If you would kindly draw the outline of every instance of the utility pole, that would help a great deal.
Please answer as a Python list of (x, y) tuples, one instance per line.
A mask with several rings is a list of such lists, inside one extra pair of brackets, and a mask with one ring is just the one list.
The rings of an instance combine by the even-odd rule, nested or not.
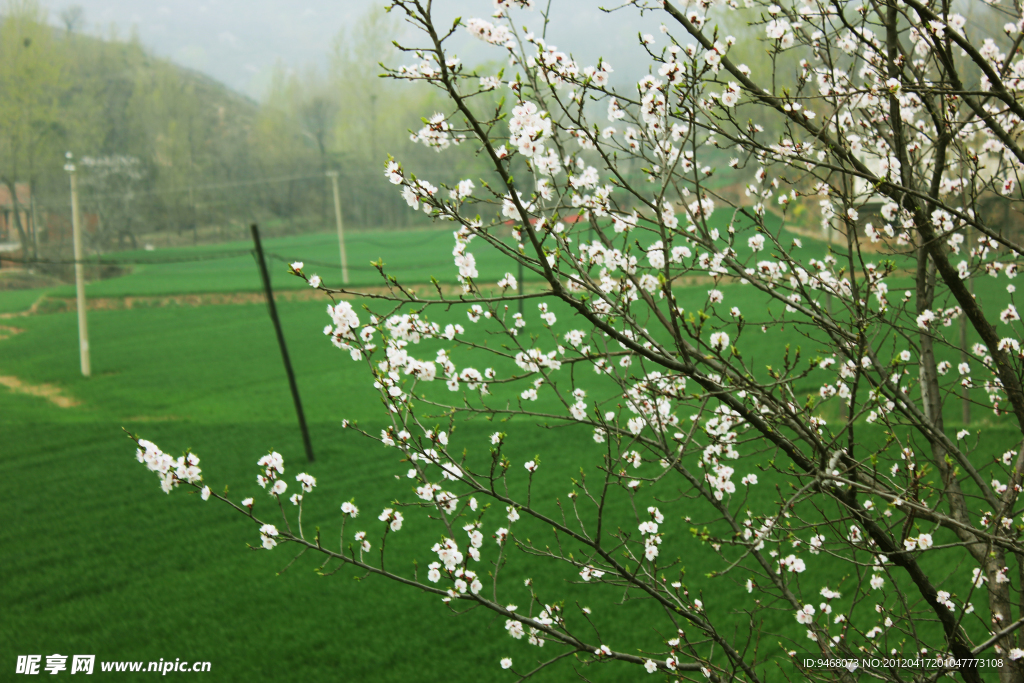
[(252, 223), (251, 232), (255, 248), (255, 254), (261, 274), (270, 314), (276, 333), (298, 418), (300, 428), (308, 461), (313, 462), (314, 456), (308, 429), (294, 373), (287, 350), (284, 336), (274, 300), (269, 273), (266, 264), (257, 225)]
[(326, 171), (326, 174), (332, 180), (334, 203), (338, 235), (339, 242), (343, 284), (349, 284), (349, 278), (347, 266), (347, 260), (344, 236), (338, 181), (339, 172), (335, 170)]
[(85, 291), (83, 255), (80, 212), (78, 196), (76, 169), (71, 152), (66, 152), (67, 162), (63, 169), (69, 173), (71, 198), (73, 240), (78, 321), (80, 356), (81, 372), (84, 377), (91, 377), (91, 370), (87, 321)]

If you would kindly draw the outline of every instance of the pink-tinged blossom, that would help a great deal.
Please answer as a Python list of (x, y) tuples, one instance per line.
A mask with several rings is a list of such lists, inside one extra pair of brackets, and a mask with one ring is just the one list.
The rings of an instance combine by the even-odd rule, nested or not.
[(1020, 344), (1016, 339), (1010, 338), (1002, 338), (997, 345), (997, 349), (1001, 351), (1011, 351), (1014, 353), (1019, 354), (1021, 349)]
[(984, 583), (988, 581), (988, 577), (984, 575), (983, 571), (977, 567), (972, 570), (972, 583), (975, 588), (980, 588)]
[[(401, 168), (397, 161), (392, 160), (387, 163), (384, 173), (387, 179), (393, 184), (401, 184), (403, 179)], [(300, 262), (300, 267), (294, 270), (301, 270), (301, 262)]]
[(507, 26), (501, 25), (495, 25), (485, 20), (477, 18), (471, 18), (466, 22), (466, 26), (469, 33), (475, 37), (486, 42), (496, 45), (501, 45), (511, 49), (515, 46), (515, 41)]
[(522, 639), (525, 634), (522, 623), (520, 621), (513, 619), (507, 619), (506, 621), (505, 628), (509, 635), (517, 640)]
[(264, 524), (260, 529), (260, 531), (263, 547), (268, 550), (274, 548), (277, 544), (277, 538), (279, 534), (278, 530), (273, 524)]
[(792, 573), (802, 573), (806, 570), (806, 566), (803, 560), (792, 554), (780, 561), (780, 568)]
[(381, 521), (388, 522), (391, 531), (397, 531), (401, 529), (404, 519), (401, 513), (390, 508), (385, 508), (377, 518)]
[(459, 550), (456, 542), (451, 539), (445, 538), (441, 543), (437, 543), (432, 547), (432, 551), (438, 554), (439, 559), (444, 564), (446, 571), (455, 571), (459, 565), (463, 562), (464, 556)]
[(712, 348), (718, 351), (721, 351), (728, 347), (730, 340), (729, 335), (724, 332), (714, 332), (710, 338), (710, 344)]
[(527, 101), (513, 108), (512, 115), (509, 120), (510, 138), (510, 144), (516, 146), (520, 154), (528, 158), (543, 154), (545, 150), (544, 145), (552, 132), (551, 120), (547, 113), (538, 109), (535, 103)]

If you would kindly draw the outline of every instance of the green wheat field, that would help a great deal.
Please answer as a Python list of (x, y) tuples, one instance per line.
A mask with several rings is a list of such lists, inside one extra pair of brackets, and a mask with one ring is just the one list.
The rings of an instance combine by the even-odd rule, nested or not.
[[(0, 318), (0, 374), (49, 397), (0, 386), (0, 653), (0, 679), (10, 679), (18, 654), (95, 654), (98, 661), (180, 659), (212, 662), (211, 681), (514, 681), (497, 663), (510, 655), (520, 671), (561, 651), (552, 643), (539, 650), (507, 636), (502, 619), (480, 610), (455, 615), (435, 597), (344, 569), (330, 576), (316, 575), (317, 558), (302, 557), (281, 574), (293, 556), (286, 545), (262, 552), (253, 521), (183, 488), (165, 496), (155, 476), (136, 462), (126, 429), (176, 455), (190, 447), (200, 458), (207, 484), (237, 501), (254, 495), (257, 511), (280, 525), (280, 516), (256, 481), (256, 460), (271, 449), (284, 453), (291, 494), (299, 471), (313, 473), (320, 485), (306, 498), (303, 525), (337, 541), (341, 503), (354, 498), (362, 513), (345, 531), (367, 530), (377, 549), (383, 525), (375, 516), (397, 498), (411, 499), (412, 489), (396, 453), (341, 427), (342, 419), (356, 420), (371, 433), (384, 426), (384, 414), (364, 365), (354, 363), (323, 336), (326, 300), (280, 300), (278, 305), (311, 432), (317, 462), (306, 464), (289, 389), (267, 308), (258, 296), (249, 303), (216, 306), (152, 305), (89, 312), (93, 377), (79, 375), (76, 315), (45, 303), (74, 296), (73, 287), (0, 292), (0, 314), (17, 314), (35, 305), (36, 314)], [(526, 577), (545, 600), (590, 607), (607, 645), (622, 651), (659, 651), (671, 633), (665, 616), (639, 597), (583, 585), (572, 569), (513, 554), (500, 601), (527, 605)], [(124, 276), (89, 284), (89, 298), (260, 291), (260, 279), (247, 242), (210, 247), (117, 254), (118, 259), (139, 261)], [(487, 459), (490, 433), (508, 431), (513, 486), (526, 487), (522, 463), (539, 455), (542, 465), (531, 494), (552, 515), (581, 474), (596, 475), (601, 453), (586, 429), (557, 427), (522, 418), (500, 426), (482, 419), (459, 423), (452, 439), (459, 448)], [(711, 611), (724, 616), (720, 628), (740, 643), (748, 634), (746, 575), (709, 580), (706, 572), (721, 565), (689, 531), (702, 509), (668, 487), (658, 500), (642, 489), (636, 504), (658, 504), (666, 518), (662, 558), (683, 557), (683, 583)], [(348, 246), (355, 286), (382, 283), (371, 262), (380, 260), (426, 296), (429, 276), (453, 283), (450, 230), (356, 233)], [(336, 238), (325, 234), (266, 241), (275, 289), (299, 289), (307, 285), (287, 273), (287, 260), (305, 260), (307, 274), (319, 273), (329, 287), (340, 284)], [(431, 562), (439, 530), (409, 509), (403, 530), (388, 537), (390, 569), (407, 572)], [(782, 650), (809, 646), (788, 605), (767, 614), (758, 647), (777, 681), (789, 670)], [(797, 326), (763, 332), (747, 327), (740, 345), (753, 367), (779, 363), (787, 344), (816, 356)], [(851, 593), (858, 577), (824, 555), (809, 557), (800, 590), (815, 597), (822, 584)], [(754, 511), (766, 511), (788, 484), (763, 467), (771, 452), (742, 461), (743, 472), (760, 472), (761, 484), (735, 495)], [(586, 665), (568, 660), (538, 675), (540, 681), (578, 680), (572, 669), (593, 681), (634, 680), (637, 672), (623, 664)], [(990, 413), (976, 408), (975, 434), (985, 434), (984, 453), (1002, 453), (1015, 439)], [(754, 320), (767, 316), (765, 300), (750, 287), (722, 285), (726, 301)], [(496, 281), (508, 269), (498, 252), (475, 247), (482, 281)], [(550, 530), (524, 519), (515, 532), (540, 544), (554, 542)], [(485, 519), (484, 573), (495, 548), (491, 535), (504, 518), (496, 511)], [(428, 310), (432, 320), (460, 323), (472, 331), (463, 308)], [(679, 291), (684, 307), (701, 308), (708, 284)], [(559, 333), (584, 325), (565, 308), (555, 306)], [(977, 285), (987, 303), (1005, 296), (1004, 281)], [(631, 525), (627, 498), (618, 498), (610, 514)], [(822, 258), (827, 246), (804, 239), (806, 258)], [(542, 330), (533, 302), (525, 311), (533, 332)], [(958, 429), (959, 404), (951, 402), (948, 428)], [(883, 435), (864, 425), (862, 439), (881, 443)], [(593, 396), (609, 391), (588, 371)], [(869, 620), (873, 605), (852, 607)], [(574, 615), (581, 633), (597, 642)], [(536, 408), (557, 410), (542, 398)], [(524, 387), (509, 387), (512, 401)], [(812, 376), (805, 393), (818, 391)], [(913, 285), (908, 278), (889, 287)]]

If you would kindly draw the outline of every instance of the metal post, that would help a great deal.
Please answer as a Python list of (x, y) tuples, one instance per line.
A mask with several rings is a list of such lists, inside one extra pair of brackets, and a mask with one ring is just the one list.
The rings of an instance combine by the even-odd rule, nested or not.
[(272, 291), (269, 273), (266, 266), (257, 225), (253, 224), (251, 228), (251, 232), (255, 246), (257, 259), (260, 269), (270, 313), (282, 355), (296, 410), (307, 456), (309, 462), (314, 462), (314, 456), (307, 426), (295, 377), (287, 350)]
[(91, 369), (86, 308), (83, 255), (79, 202), (78, 197), (76, 168), (70, 151), (66, 154), (67, 162), (64, 168), (69, 173), (72, 211), (73, 250), (74, 256), (79, 338), (81, 372), (84, 377), (91, 377)]
[[(525, 294), (524, 269), (523, 263), (520, 259), (518, 262), (518, 283), (519, 293), (521, 297)], [(519, 298), (518, 311), (521, 316), (524, 310), (524, 298)]]
[(338, 180), (339, 173), (335, 170), (326, 171), (326, 174), (332, 180), (334, 203), (341, 259), (342, 277), (343, 284), (349, 284), (349, 278), (347, 266), (347, 258), (344, 237)]

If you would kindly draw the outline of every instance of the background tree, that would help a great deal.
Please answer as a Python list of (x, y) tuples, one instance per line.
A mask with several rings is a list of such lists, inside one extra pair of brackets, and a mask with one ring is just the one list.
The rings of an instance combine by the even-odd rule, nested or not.
[(83, 7), (79, 5), (70, 5), (60, 12), (60, 19), (68, 36), (79, 31), (85, 25), (85, 12)]
[(22, 219), (23, 213), (27, 208), (21, 205), (16, 188), (17, 183), (27, 182), (30, 196), (39, 170), (39, 158), (43, 146), (53, 139), (58, 122), (58, 95), (63, 74), (60, 52), (55, 48), (50, 31), (45, 25), (46, 15), (33, 0), (11, 0), (6, 7), (6, 15), (0, 27), (0, 178), (7, 188), (12, 200), (12, 220), (21, 242), (34, 252), (34, 241)]

